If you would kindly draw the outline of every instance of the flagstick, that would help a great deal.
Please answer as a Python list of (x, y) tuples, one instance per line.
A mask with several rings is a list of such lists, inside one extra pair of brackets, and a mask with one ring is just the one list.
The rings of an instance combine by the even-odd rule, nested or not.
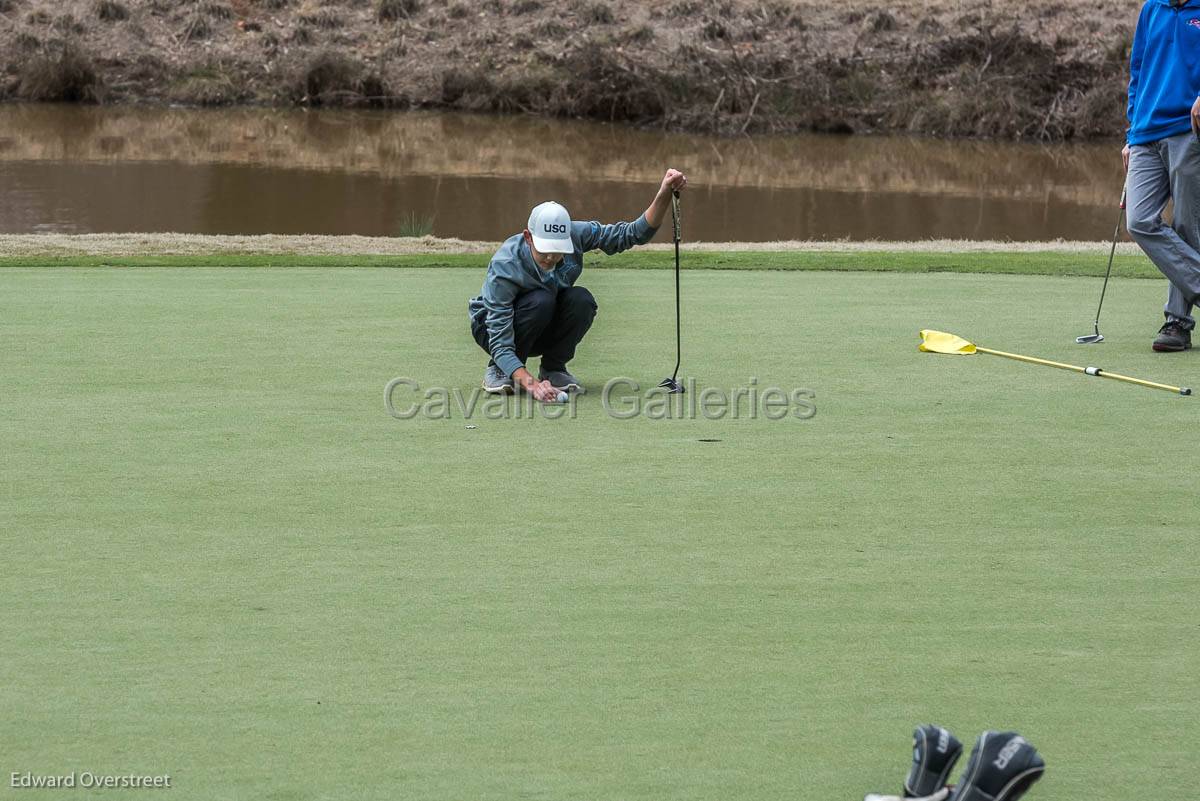
[(1189, 397), (1193, 391), (1189, 388), (1169, 385), (1140, 379), (1106, 371), (1097, 367), (1083, 367), (980, 347), (976, 345), (976, 351), (1024, 362), (1048, 366), (1080, 373), (1087, 375), (1121, 381), (1149, 388), (1159, 389)]

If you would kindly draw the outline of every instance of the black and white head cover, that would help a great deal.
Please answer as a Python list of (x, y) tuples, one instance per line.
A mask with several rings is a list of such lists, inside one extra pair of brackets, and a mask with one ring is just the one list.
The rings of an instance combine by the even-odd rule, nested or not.
[(932, 795), (946, 786), (950, 772), (960, 757), (963, 749), (961, 743), (945, 728), (932, 724), (917, 726), (913, 733), (913, 761), (904, 783), (904, 793), (906, 798), (923, 798)]
[(975, 744), (964, 772), (950, 796), (950, 801), (1018, 801), (1045, 772), (1045, 762), (1034, 747), (1017, 732), (1003, 732), (987, 731), (980, 735)]

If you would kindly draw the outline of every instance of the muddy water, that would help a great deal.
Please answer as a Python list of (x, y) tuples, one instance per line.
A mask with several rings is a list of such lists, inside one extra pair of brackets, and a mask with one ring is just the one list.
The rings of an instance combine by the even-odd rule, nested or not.
[(417, 113), (95, 108), (44, 106), (0, 106), (0, 232), (143, 232), (397, 235), (415, 223), (437, 235), (496, 241), (522, 228), (529, 208), (545, 198), (563, 201), (577, 218), (620, 219), (633, 217), (646, 206), (667, 164), (687, 171), (693, 184), (685, 200), (685, 239), (710, 241), (803, 239), (904, 240), (947, 238), (1016, 240), (1103, 239), (1110, 233), (1121, 182), (1118, 145), (1035, 145), (830, 136), (726, 139), (660, 133), (569, 121)]

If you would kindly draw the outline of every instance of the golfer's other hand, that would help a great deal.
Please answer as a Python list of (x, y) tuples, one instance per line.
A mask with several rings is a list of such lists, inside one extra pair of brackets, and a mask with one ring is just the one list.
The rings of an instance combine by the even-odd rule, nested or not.
[(545, 403), (556, 403), (558, 399), (559, 390), (552, 386), (548, 380), (543, 380), (534, 384), (529, 390), (536, 400)]
[(1195, 135), (1200, 139), (1200, 97), (1198, 97), (1191, 110), (1191, 123), (1192, 129)]
[(1130, 155), (1130, 148), (1127, 143), (1123, 148), (1121, 153), (1125, 172), (1128, 172), (1129, 167)]
[(687, 184), (687, 177), (681, 172), (674, 169), (668, 169), (662, 180), (660, 191), (662, 193), (668, 193), (682, 190)]

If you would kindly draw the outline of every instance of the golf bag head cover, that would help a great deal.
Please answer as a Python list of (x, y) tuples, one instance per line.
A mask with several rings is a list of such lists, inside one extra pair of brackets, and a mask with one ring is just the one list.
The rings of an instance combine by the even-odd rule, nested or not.
[(1034, 747), (1016, 732), (1003, 732), (987, 731), (980, 735), (975, 744), (964, 772), (950, 797), (950, 801), (1018, 801), (1044, 773), (1045, 763)]
[(925, 724), (916, 728), (913, 733), (913, 763), (904, 782), (904, 793), (906, 798), (923, 798), (934, 794), (946, 786), (949, 775), (962, 753), (962, 744), (947, 729), (931, 724)]

